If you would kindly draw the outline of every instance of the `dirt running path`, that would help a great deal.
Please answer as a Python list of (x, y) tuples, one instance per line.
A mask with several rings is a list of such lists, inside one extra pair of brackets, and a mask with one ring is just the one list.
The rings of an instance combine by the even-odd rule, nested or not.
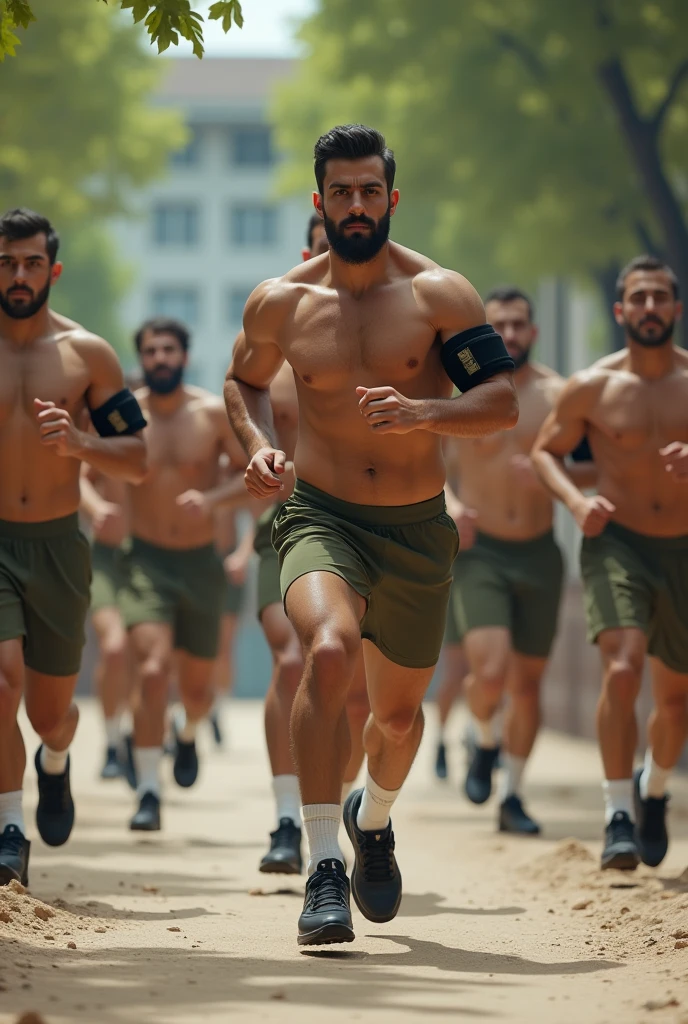
[[(398, 919), (386, 926), (371, 925), (355, 913), (356, 943), (333, 952), (299, 953), (295, 937), (303, 880), (281, 886), (256, 871), (272, 816), (259, 706), (241, 703), (231, 708), (229, 753), (212, 752), (205, 734), (203, 776), (195, 791), (183, 792), (168, 784), (163, 833), (157, 839), (138, 839), (125, 828), (133, 800), (123, 784), (97, 782), (102, 732), (93, 706), (86, 703), (74, 753), (78, 822), (70, 845), (54, 851), (34, 842), (30, 894), (0, 889), (0, 1023), (5, 1024), (32, 1010), (46, 1024), (198, 1024), (233, 1021), (326, 1022), (508, 1021), (583, 1024), (654, 1022), (688, 1023), (688, 871), (688, 800), (686, 780), (673, 785), (672, 815), (673, 847), (659, 872), (642, 869), (632, 876), (597, 871), (601, 806), (597, 755), (592, 745), (550, 734), (541, 737), (529, 777), (529, 807), (546, 825), (546, 839), (519, 841), (494, 834), (494, 807), (474, 809), (458, 794), (457, 777), (462, 766), (456, 743), (452, 782), (442, 785), (431, 778), (431, 744), (425, 743), (393, 818), (406, 893)], [(33, 815), (35, 781), (32, 768), (27, 773), (29, 812)]]

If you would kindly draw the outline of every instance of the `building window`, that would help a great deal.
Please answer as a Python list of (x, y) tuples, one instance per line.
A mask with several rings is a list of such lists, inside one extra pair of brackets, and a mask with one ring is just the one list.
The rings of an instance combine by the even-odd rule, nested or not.
[(199, 210), (195, 204), (180, 202), (162, 202), (155, 205), (153, 212), (153, 232), (155, 244), (162, 246), (191, 246), (197, 244), (199, 237)]
[(199, 163), (200, 155), (200, 136), (198, 130), (194, 128), (189, 128), (189, 135), (186, 145), (181, 149), (173, 152), (170, 156), (170, 165), (174, 168), (179, 168), (194, 167)]
[(185, 286), (166, 286), (153, 287), (150, 300), (151, 315), (171, 317), (180, 320), (192, 329), (198, 325), (200, 304), (198, 289), (193, 287)]
[(273, 161), (271, 130), (266, 126), (254, 125), (256, 126), (243, 126), (232, 129), (230, 135), (231, 159), (234, 164), (241, 167), (269, 167)]
[(256, 204), (235, 206), (230, 210), (230, 237), (233, 244), (237, 246), (267, 246), (275, 243), (277, 238), (277, 217), (276, 210), (270, 206)]
[(249, 286), (237, 286), (230, 289), (227, 296), (227, 320), (230, 327), (238, 329), (242, 325), (244, 308), (249, 297), (253, 289)]

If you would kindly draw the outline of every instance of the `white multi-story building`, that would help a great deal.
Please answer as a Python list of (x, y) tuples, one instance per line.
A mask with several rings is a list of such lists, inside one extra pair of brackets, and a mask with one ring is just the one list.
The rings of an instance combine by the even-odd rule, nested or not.
[(181, 111), (191, 135), (187, 147), (171, 158), (168, 173), (133, 198), (134, 216), (116, 224), (115, 235), (123, 257), (132, 270), (132, 284), (122, 310), (123, 324), (133, 332), (145, 318), (157, 314), (171, 315), (185, 321), (193, 332), (189, 380), (218, 392), (228, 364), (232, 343), (240, 326), (244, 304), (252, 289), (263, 279), (282, 274), (298, 262), (310, 213), (309, 198), (284, 200), (276, 197), (276, 155), (266, 112), (271, 91), (293, 68), (292, 60), (264, 58), (172, 58), (155, 102)]

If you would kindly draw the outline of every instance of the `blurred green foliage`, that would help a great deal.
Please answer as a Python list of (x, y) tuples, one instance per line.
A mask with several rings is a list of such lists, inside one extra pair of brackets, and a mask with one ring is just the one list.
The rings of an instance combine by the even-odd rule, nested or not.
[[(531, 287), (542, 275), (559, 274), (596, 282), (607, 295), (618, 267), (639, 251), (656, 250), (671, 259), (688, 291), (688, 233), (686, 227), (688, 144), (688, 4), (683, 0), (463, 0), (321, 0), (319, 11), (301, 28), (308, 55), (291, 84), (281, 87), (274, 106), (274, 123), (287, 158), (282, 185), (289, 191), (313, 186), (312, 147), (319, 134), (337, 123), (364, 122), (382, 129), (396, 154), (402, 199), (394, 222), (394, 237), (467, 274), (480, 290), (507, 278)], [(634, 148), (633, 131), (643, 133), (640, 149), (653, 156), (676, 205), (669, 218)]]

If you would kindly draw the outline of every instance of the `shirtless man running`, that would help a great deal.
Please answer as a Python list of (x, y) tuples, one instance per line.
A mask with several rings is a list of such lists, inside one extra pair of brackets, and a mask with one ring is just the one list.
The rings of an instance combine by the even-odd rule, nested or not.
[[(0, 216), (0, 472), (2, 483), (0, 498), (0, 885), (15, 879), (27, 882), (29, 847), (22, 813), (22, 788), (27, 756), (16, 716), (23, 692), (28, 719), (42, 740), (35, 757), (38, 785), (37, 828), (44, 842), (57, 847), (67, 841), (74, 823), (74, 805), (71, 794), (69, 749), (79, 720), (73, 697), (84, 641), (84, 624), (89, 602), (90, 566), (89, 546), (78, 526), (80, 461), (85, 461), (109, 475), (137, 482), (145, 475), (145, 446), (139, 432), (146, 423), (134, 398), (124, 386), (122, 370), (111, 346), (73, 322), (49, 310), (50, 287), (58, 280), (63, 266), (56, 260), (59, 240), (47, 218), (22, 208)], [(85, 409), (89, 409), (97, 434), (77, 429)]]
[[(520, 782), (540, 725), (540, 685), (555, 636), (563, 575), (563, 559), (553, 534), (553, 501), (533, 470), (529, 454), (539, 430), (566, 382), (557, 373), (529, 358), (537, 336), (532, 303), (525, 293), (514, 287), (500, 287), (489, 293), (484, 302), (487, 319), (502, 336), (516, 367), (515, 380), (520, 412), (516, 428), (475, 440), (449, 440), (457, 464), (461, 498), (448, 494), (448, 509), (457, 523), (462, 549), (456, 561), (450, 612), (451, 639), (461, 641), (470, 667), (465, 689), (476, 743), (465, 781), (466, 796), (477, 805), (487, 801), (492, 792), (492, 773), (500, 753), (496, 719), (504, 697), (508, 696), (501, 756), (503, 771), (499, 796), (499, 831), (537, 835), (541, 827), (524, 811)], [(592, 464), (572, 463), (567, 471), (584, 487), (595, 481)]]
[[(653, 867), (662, 862), (668, 847), (666, 824), (666, 780), (680, 757), (688, 729), (688, 491), (688, 353), (672, 345), (673, 330), (682, 310), (673, 270), (654, 257), (642, 256), (633, 260), (619, 275), (614, 315), (625, 330), (626, 347), (571, 378), (537, 438), (532, 456), (535, 467), (552, 493), (567, 505), (584, 534), (581, 556), (589, 639), (598, 644), (603, 662), (603, 681), (596, 719), (603, 763), (606, 824), (602, 868), (636, 869), (639, 858)], [(561, 458), (587, 434), (599, 475), (596, 496), (585, 497), (562, 469)], [(645, 660), (649, 653), (655, 706), (649, 724), (649, 745), (643, 770), (632, 773), (638, 738), (635, 711)]]
[[(369, 920), (391, 921), (401, 904), (401, 883), (389, 813), (418, 749), (423, 727), (421, 703), (439, 656), (458, 536), (445, 509), (441, 434), (482, 435), (514, 425), (519, 411), (509, 371), (513, 366), (501, 340), (486, 323), (482, 303), (466, 279), (389, 240), (389, 222), (400, 198), (393, 186), (395, 160), (380, 133), (363, 125), (334, 127), (315, 146), (316, 211), (323, 216), (331, 251), (259, 286), (249, 299), (224, 390), (229, 416), (250, 459), (246, 485), (254, 496), (279, 496), (287, 456), (274, 445), (268, 387), (285, 359), (292, 365), (298, 394), (299, 420), (294, 494), (280, 508), (271, 534), (279, 556), (286, 611), (304, 650), (305, 668), (294, 703), (291, 726), (310, 856), (304, 908), (299, 921), (299, 944), (353, 941), (349, 886), (338, 841), (342, 785), (351, 747), (345, 705), (360, 653), (362, 636), (371, 715), (363, 735), (369, 765), (364, 789), (349, 793), (343, 819), (356, 854), (351, 887), (360, 910)], [(453, 400), (450, 373), (465, 393)]]
[(176, 733), (174, 776), (180, 786), (189, 787), (197, 780), (198, 766), (195, 738), (197, 723), (206, 716), (213, 702), (212, 682), (225, 586), (222, 563), (215, 548), (214, 510), (236, 501), (245, 502), (241, 473), (221, 481), (220, 456), (225, 452), (236, 469), (243, 470), (247, 462), (228, 424), (221, 399), (208, 392), (182, 383), (189, 349), (189, 331), (177, 320), (158, 318), (145, 322), (136, 334), (136, 346), (146, 386), (136, 393), (148, 420), (149, 473), (143, 483), (129, 492), (132, 543), (128, 581), (121, 598), (121, 608), (128, 629), (140, 687), (140, 699), (135, 714), (135, 758), (139, 806), (129, 826), (134, 830), (154, 831), (160, 829), (160, 766), (173, 656), (176, 651), (179, 687), (186, 718)]
[[(277, 827), (271, 834), (270, 849), (261, 861), (260, 870), (265, 873), (300, 873), (302, 869), (299, 784), (291, 748), (290, 721), (295, 694), (303, 672), (303, 656), (299, 640), (284, 610), (281, 596), (278, 558), (271, 539), (273, 523), (288, 493), (282, 492), (278, 501), (270, 505), (258, 520), (254, 545), (259, 558), (258, 585), (258, 615), (273, 657), (273, 674), (265, 701), (265, 732), (273, 779)], [(294, 457), (298, 431), (298, 399), (292, 368), (285, 362), (270, 386), (270, 397), (276, 440), (291, 462)], [(364, 756), (362, 734), (369, 711), (363, 661), (361, 655), (347, 700), (346, 707), (351, 739), (351, 753), (344, 775), (343, 798), (348, 794), (360, 769)], [(304, 260), (327, 253), (328, 244), (323, 222), (319, 214), (313, 214), (308, 224), (307, 247), (301, 251)]]

